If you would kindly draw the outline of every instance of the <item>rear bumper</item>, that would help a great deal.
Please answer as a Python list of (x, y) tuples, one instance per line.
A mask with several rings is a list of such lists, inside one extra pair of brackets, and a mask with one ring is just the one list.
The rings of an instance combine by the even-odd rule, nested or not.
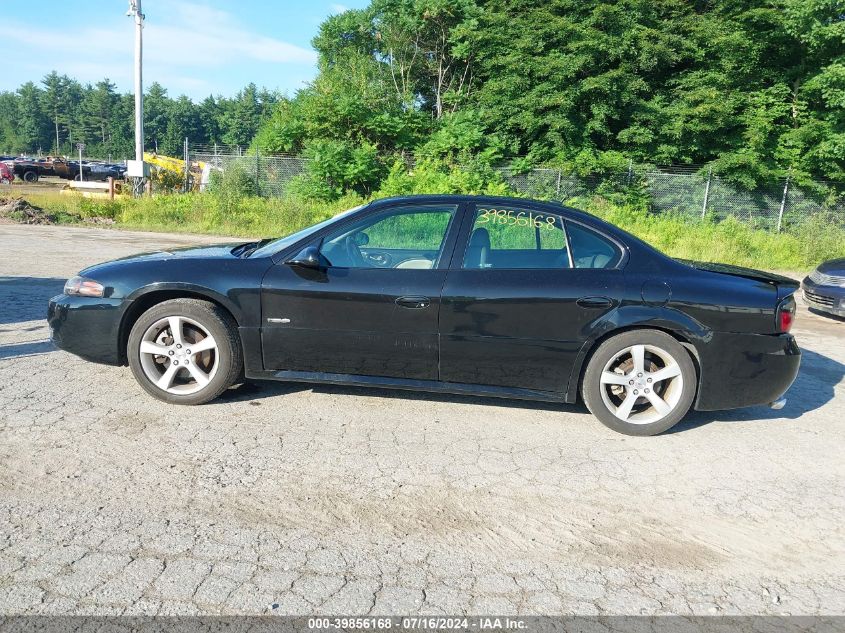
[(123, 364), (119, 349), (119, 328), (125, 302), (121, 299), (93, 298), (58, 295), (49, 301), (47, 318), (52, 340), (57, 347), (93, 362), (115, 365)]
[(833, 286), (823, 286), (815, 284), (808, 276), (802, 281), (802, 295), (804, 300), (809, 307), (816, 310), (839, 316), (845, 316), (845, 288), (841, 288)]
[(711, 340), (697, 347), (701, 376), (695, 408), (699, 410), (717, 410), (769, 404), (781, 397), (790, 388), (798, 373), (802, 355), (793, 335), (774, 335), (713, 333)]

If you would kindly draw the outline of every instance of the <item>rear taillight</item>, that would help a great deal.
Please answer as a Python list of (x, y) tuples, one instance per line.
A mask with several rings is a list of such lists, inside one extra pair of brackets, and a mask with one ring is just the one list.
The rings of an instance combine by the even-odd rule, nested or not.
[(794, 322), (796, 309), (796, 303), (794, 297), (790, 295), (790, 296), (783, 300), (778, 306), (776, 317), (778, 329), (779, 332), (784, 333), (789, 332)]

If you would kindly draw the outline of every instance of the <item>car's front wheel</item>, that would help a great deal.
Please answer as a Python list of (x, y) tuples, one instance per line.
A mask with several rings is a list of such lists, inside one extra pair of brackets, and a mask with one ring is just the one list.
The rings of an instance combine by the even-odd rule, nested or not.
[(242, 370), (242, 353), (238, 338), (236, 325), (230, 315), (213, 303), (186, 298), (165, 301), (152, 307), (141, 315), (132, 328), (128, 341), (127, 352), (128, 362), (137, 381), (151, 395), (168, 403), (193, 405), (205, 403), (215, 398), (236, 382)]
[(677, 340), (665, 333), (654, 330), (634, 330), (617, 335), (602, 343), (592, 356), (583, 377), (582, 394), (589, 410), (604, 424), (614, 430), (625, 434), (642, 436), (660, 434), (676, 424), (689, 412), (696, 392), (696, 371), (688, 352)]

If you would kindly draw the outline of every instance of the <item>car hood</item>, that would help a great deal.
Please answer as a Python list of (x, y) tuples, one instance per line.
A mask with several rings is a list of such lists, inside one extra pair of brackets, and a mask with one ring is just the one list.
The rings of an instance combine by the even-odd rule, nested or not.
[(232, 250), (241, 243), (234, 242), (225, 244), (196, 247), (191, 247), (163, 250), (129, 256), (94, 265), (80, 272), (84, 276), (92, 275), (98, 271), (102, 271), (107, 268), (115, 268), (142, 262), (146, 262), (191, 259), (238, 259)]
[(780, 275), (763, 271), (727, 264), (686, 260), (677, 260), (683, 263), (699, 270), (718, 273), (751, 279), (757, 281), (763, 281), (783, 290), (790, 289), (794, 290), (800, 287), (799, 281)]
[(817, 267), (817, 271), (830, 275), (845, 275), (845, 257), (824, 262)]

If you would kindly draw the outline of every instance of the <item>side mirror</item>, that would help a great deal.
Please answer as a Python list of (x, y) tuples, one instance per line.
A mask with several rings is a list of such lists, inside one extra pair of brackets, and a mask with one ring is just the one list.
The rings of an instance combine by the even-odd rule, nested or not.
[(324, 267), (318, 248), (314, 246), (309, 246), (304, 248), (296, 255), (285, 262), (287, 265), (313, 269), (319, 269)]

